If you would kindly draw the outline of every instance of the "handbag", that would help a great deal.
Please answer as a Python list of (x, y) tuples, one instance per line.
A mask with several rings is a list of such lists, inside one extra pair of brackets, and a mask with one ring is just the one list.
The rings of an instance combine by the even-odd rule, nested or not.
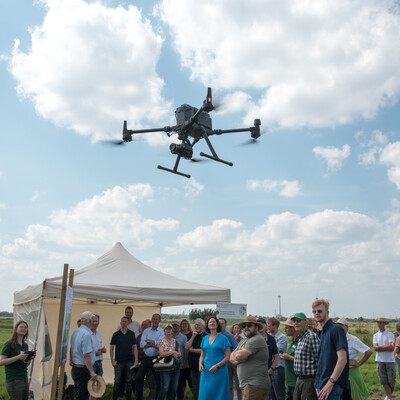
[(164, 357), (159, 356), (154, 359), (153, 360), (153, 366), (155, 370), (159, 371), (163, 371), (170, 370), (174, 369), (174, 359), (171, 354), (170, 356)]
[[(181, 358), (177, 359), (171, 355), (169, 356), (163, 357), (159, 356), (154, 359), (153, 360), (153, 368), (157, 371), (162, 372), (166, 372), (171, 371), (180, 367), (181, 362)], [(178, 343), (176, 341), (175, 346), (175, 351), (179, 351)]]

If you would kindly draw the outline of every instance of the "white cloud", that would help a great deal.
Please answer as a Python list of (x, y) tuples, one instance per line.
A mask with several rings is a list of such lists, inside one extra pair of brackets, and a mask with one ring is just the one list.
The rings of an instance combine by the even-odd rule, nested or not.
[(337, 171), (342, 167), (343, 163), (351, 154), (350, 147), (348, 144), (342, 145), (342, 149), (332, 146), (319, 146), (312, 149), (312, 151), (316, 157), (322, 159), (326, 164), (329, 171)]
[(269, 179), (259, 180), (254, 179), (247, 181), (247, 188), (250, 190), (257, 190), (261, 189), (267, 192), (278, 192), (280, 196), (292, 198), (302, 195), (301, 187), (299, 182), (297, 180), (293, 181), (283, 180), (273, 180)]
[(356, 135), (356, 139), (359, 140), (361, 148), (366, 150), (361, 152), (359, 156), (360, 164), (365, 165), (371, 165), (376, 163), (379, 161), (379, 157), (382, 152), (383, 148), (388, 144), (388, 137), (379, 130), (374, 130), (371, 135), (366, 135), (359, 131)]
[(376, 130), (369, 134), (358, 134), (356, 137), (359, 141), (360, 146), (362, 150), (359, 156), (360, 164), (369, 166), (379, 164), (384, 165), (388, 167), (387, 174), (389, 181), (396, 185), (397, 188), (400, 189), (400, 141), (394, 142), (389, 142), (388, 135), (383, 134), (380, 130)]
[(396, 185), (399, 190), (400, 188), (400, 142), (395, 142), (387, 145), (382, 151), (380, 158), (380, 162), (386, 165), (392, 166), (387, 171), (389, 180)]
[(38, 191), (35, 191), (34, 193), (30, 198), (31, 201), (34, 202), (39, 198), (40, 194)]
[(172, 231), (178, 227), (178, 221), (168, 218), (158, 220), (142, 217), (138, 210), (141, 203), (152, 199), (153, 192), (150, 185), (137, 184), (124, 187), (117, 186), (91, 198), (82, 201), (70, 209), (62, 209), (54, 211), (50, 216), (48, 225), (37, 224), (28, 226), (25, 236), (15, 239), (12, 243), (4, 244), (1, 249), (1, 253), (6, 259), (14, 261), (22, 259), (30, 264), (35, 264), (35, 260), (42, 259), (42, 263), (50, 262), (55, 257), (59, 259), (71, 259), (82, 264), (82, 257), (85, 261), (90, 253), (95, 252), (100, 248), (110, 247), (114, 242), (121, 241), (127, 246), (138, 249), (149, 247), (153, 245), (153, 235), (160, 231)]
[(190, 198), (197, 197), (204, 189), (204, 185), (201, 184), (192, 177), (190, 180), (184, 178), (183, 183), (183, 187), (185, 191), (185, 196)]
[(264, 125), (294, 126), (299, 125), (328, 126), (347, 123), (359, 117), (372, 118), (380, 108), (397, 102), (400, 92), (400, 14), (395, 0), (386, 0), (378, 2), (374, 0), (344, 0), (332, 2), (304, 1), (269, 1), (251, 0), (244, 2), (236, 0), (204, 1), (188, 0), (184, 2), (176, 0), (163, 0), (156, 11), (169, 26), (175, 47), (181, 58), (182, 66), (190, 70), (191, 78), (219, 89), (261, 90), (261, 97), (246, 117), (249, 122), (257, 116), (262, 119)]
[(153, 32), (148, 20), (144, 20), (135, 6), (109, 8), (98, 2), (88, 3), (82, 0), (43, 0), (47, 12), (42, 25), (31, 30), (32, 46), (26, 54), (21, 50), (17, 39), (10, 60), (10, 71), (18, 83), (18, 93), (32, 100), (38, 114), (58, 125), (67, 127), (85, 135), (92, 135), (95, 140), (121, 136), (123, 120), (128, 120), (130, 129), (139, 128), (147, 124), (168, 121), (171, 103), (162, 98), (163, 80), (157, 75), (156, 68), (163, 40), (161, 36)]
[[(252, 228), (247, 227), (239, 221), (227, 220), (215, 220), (211, 224), (198, 227), (178, 237), (175, 242), (175, 249), (170, 249), (175, 259), (178, 254), (188, 254), (181, 273), (187, 278), (208, 279), (209, 283), (219, 282), (219, 286), (230, 287), (234, 296), (234, 301), (251, 304), (251, 312), (274, 312), (271, 298), (280, 292), (284, 301), (285, 315), (303, 310), (309, 314), (311, 307), (311, 302), (316, 296), (330, 298), (336, 310), (349, 314), (348, 301), (352, 300), (351, 315), (366, 315), (371, 311), (365, 310), (365, 303), (370, 297), (371, 281), (377, 290), (384, 289), (393, 296), (397, 286), (400, 282), (399, 278), (394, 277), (400, 257), (400, 213), (391, 214), (386, 220), (380, 221), (363, 214), (347, 211), (324, 210), (303, 217), (289, 212), (269, 216), (264, 222)], [(357, 293), (357, 298), (352, 298), (342, 293)], [(380, 307), (384, 307), (384, 301), (377, 300)]]

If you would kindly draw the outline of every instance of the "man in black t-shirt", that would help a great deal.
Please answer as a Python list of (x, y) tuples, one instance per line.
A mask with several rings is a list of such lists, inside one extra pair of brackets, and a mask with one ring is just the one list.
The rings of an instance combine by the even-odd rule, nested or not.
[(131, 400), (132, 386), (132, 381), (131, 368), (133, 365), (138, 366), (138, 353), (135, 333), (127, 328), (129, 322), (128, 318), (125, 316), (121, 318), (120, 329), (113, 334), (110, 345), (110, 356), (112, 365), (114, 368), (114, 379), (113, 400), (117, 400), (120, 394), (121, 388), (120, 387), (124, 376), (124, 380), (126, 383), (126, 400)]
[(193, 333), (191, 338), (186, 342), (185, 346), (185, 350), (188, 351), (188, 359), (189, 367), (191, 372), (192, 384), (192, 391), (194, 400), (198, 399), (199, 386), (200, 380), (199, 361), (201, 350), (200, 346), (203, 338), (205, 335), (204, 331), (205, 323), (202, 319), (195, 319), (195, 330)]

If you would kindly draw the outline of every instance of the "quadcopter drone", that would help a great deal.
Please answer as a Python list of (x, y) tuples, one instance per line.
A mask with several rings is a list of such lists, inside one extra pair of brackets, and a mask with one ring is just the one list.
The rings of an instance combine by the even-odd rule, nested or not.
[[(166, 126), (162, 128), (135, 130), (127, 130), (127, 121), (124, 121), (123, 128), (123, 142), (132, 142), (132, 135), (153, 132), (166, 132), (168, 137), (176, 133), (181, 143), (171, 143), (170, 148), (171, 153), (177, 156), (174, 167), (171, 169), (158, 165), (157, 168), (175, 174), (190, 178), (190, 175), (178, 171), (178, 166), (182, 157), (188, 160), (192, 160), (194, 145), (203, 138), (206, 142), (212, 155), (206, 154), (200, 151), (201, 156), (233, 167), (233, 163), (221, 159), (215, 151), (210, 141), (209, 136), (238, 132), (250, 132), (253, 141), (260, 137), (260, 127), (261, 123), (260, 119), (254, 119), (254, 127), (224, 130), (218, 129), (212, 130), (212, 120), (209, 113), (216, 108), (212, 103), (211, 87), (207, 91), (207, 96), (202, 105), (199, 109), (186, 104), (182, 105), (176, 109), (175, 114), (177, 125), (173, 126)], [(188, 138), (193, 138), (192, 142)]]

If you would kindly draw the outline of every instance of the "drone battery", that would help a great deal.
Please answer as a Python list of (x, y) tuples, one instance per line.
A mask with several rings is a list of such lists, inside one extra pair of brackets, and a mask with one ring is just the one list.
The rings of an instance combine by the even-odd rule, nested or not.
[[(176, 120), (178, 125), (184, 124), (187, 121), (198, 111), (198, 109), (189, 105), (185, 104), (176, 109), (175, 114)], [(201, 125), (210, 131), (212, 128), (212, 120), (208, 113), (202, 112), (197, 118), (197, 124)]]

